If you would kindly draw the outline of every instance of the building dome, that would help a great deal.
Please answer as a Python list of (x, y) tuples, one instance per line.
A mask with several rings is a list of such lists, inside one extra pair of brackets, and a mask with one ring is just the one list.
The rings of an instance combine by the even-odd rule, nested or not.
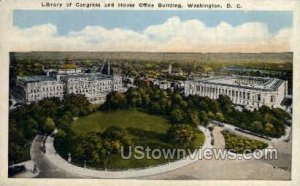
[(78, 68), (76, 64), (73, 64), (67, 63), (65, 64), (59, 65), (59, 69), (74, 69)]

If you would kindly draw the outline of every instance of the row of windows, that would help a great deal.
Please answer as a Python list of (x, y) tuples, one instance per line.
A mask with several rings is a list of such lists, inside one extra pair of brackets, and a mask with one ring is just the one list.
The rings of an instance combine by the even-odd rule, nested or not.
[(75, 93), (80, 93), (78, 94), (85, 93), (100, 93), (104, 91), (107, 91), (105, 92), (112, 90), (110, 88), (104, 87), (106, 88), (95, 90), (96, 89), (90, 90), (91, 89), (76, 90), (70, 90), (70, 92)]
[(112, 86), (71, 86), (67, 88), (72, 89), (92, 89), (96, 88), (97, 89), (105, 88), (109, 88)]
[(103, 85), (107, 86), (105, 85), (111, 85), (112, 83), (112, 81), (99, 81), (101, 82), (89, 81), (85, 82), (81, 81), (82, 82), (76, 82), (71, 84), (84, 85), (86, 85), (87, 86), (92, 84), (94, 86), (105, 86)]
[(59, 93), (54, 93), (40, 94), (28, 94), (28, 98), (32, 98), (47, 97), (62, 96), (63, 96), (63, 93), (61, 92)]
[[(244, 99), (251, 100), (250, 92), (243, 92), (235, 90), (229, 90), (222, 88), (209, 87), (201, 86), (197, 85), (196, 88), (197, 91), (200, 91), (204, 93), (208, 93), (223, 94), (227, 95), (234, 98), (239, 98)], [(270, 96), (270, 102), (274, 103), (276, 100), (274, 95)], [(261, 94), (256, 94), (256, 99), (257, 101), (261, 101)]]
[[(235, 90), (228, 90), (223, 88), (207, 87), (197, 85), (196, 88), (197, 91), (200, 91), (204, 93), (209, 93), (220, 94), (224, 94), (233, 97), (239, 98), (246, 99), (250, 100), (251, 99), (250, 94), (249, 92), (242, 92)], [(257, 100), (260, 101), (261, 99), (261, 95), (259, 94), (257, 94)]]
[(63, 90), (63, 86), (52, 86), (48, 87), (41, 87), (43, 88), (38, 87), (35, 89), (28, 89), (28, 93), (36, 93), (41, 91), (45, 92), (43, 91), (50, 91)]

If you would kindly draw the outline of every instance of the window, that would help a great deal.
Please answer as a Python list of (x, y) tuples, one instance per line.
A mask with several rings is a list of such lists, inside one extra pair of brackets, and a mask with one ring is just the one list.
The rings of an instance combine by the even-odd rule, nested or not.
[(250, 93), (247, 93), (247, 98), (249, 101), (250, 97)]
[(261, 95), (259, 93), (257, 96), (257, 100), (260, 101), (261, 101)]
[(272, 103), (275, 102), (275, 96), (271, 96), (270, 100)]

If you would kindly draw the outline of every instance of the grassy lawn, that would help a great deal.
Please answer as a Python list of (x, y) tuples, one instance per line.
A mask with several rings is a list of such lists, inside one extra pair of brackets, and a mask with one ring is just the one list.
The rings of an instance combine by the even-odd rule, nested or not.
[(122, 127), (126, 129), (131, 133), (138, 133), (142, 131), (150, 132), (152, 131), (156, 133), (165, 133), (168, 129), (170, 125), (167, 120), (162, 117), (148, 114), (137, 110), (117, 110), (119, 111), (103, 112), (97, 112), (88, 116), (83, 117), (79, 118), (73, 122), (72, 127), (72, 131), (79, 135), (83, 134), (90, 131), (97, 131), (102, 132), (106, 129), (111, 126), (117, 126)]
[[(119, 111), (103, 112), (97, 112), (87, 116), (79, 118), (72, 123), (71, 129), (75, 134), (79, 136), (90, 131), (97, 131), (102, 132), (110, 126), (120, 126), (127, 130), (128, 133), (135, 146), (143, 146), (144, 148), (148, 147), (152, 149), (156, 148), (163, 149), (168, 149), (173, 148), (173, 144), (172, 144), (166, 140), (166, 133), (170, 126), (171, 125), (168, 120), (160, 116), (152, 115), (146, 113), (140, 110), (117, 110)], [(174, 159), (170, 160), (162, 158), (158, 159), (146, 159), (146, 157), (142, 159), (131, 158), (129, 159), (122, 159), (120, 155), (111, 155), (108, 161), (107, 169), (120, 169), (137, 168), (153, 166), (176, 160), (180, 158), (175, 157)], [(57, 150), (62, 157), (67, 158), (67, 153), (72, 151), (74, 144), (70, 144), (66, 141), (56, 141), (55, 146)], [(201, 131), (195, 130), (196, 138), (194, 143), (198, 146), (202, 145), (205, 139), (205, 138)], [(87, 161), (87, 165), (92, 167), (103, 168), (89, 161)], [(75, 164), (82, 166), (83, 162), (76, 162), (75, 156), (73, 159)], [(133, 149), (131, 153), (136, 154)]]
[(267, 143), (256, 140), (251, 139), (241, 136), (231, 133), (227, 131), (222, 131), (225, 141), (225, 148), (229, 150), (231, 149), (235, 151), (237, 153), (244, 153), (242, 152), (246, 149), (252, 152), (258, 149), (263, 149), (267, 148), (268, 144)]

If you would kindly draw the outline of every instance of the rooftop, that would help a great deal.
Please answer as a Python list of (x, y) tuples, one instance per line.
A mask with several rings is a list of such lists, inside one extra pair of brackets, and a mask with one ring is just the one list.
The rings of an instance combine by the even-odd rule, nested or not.
[[(79, 78), (87, 78), (90, 80), (94, 80), (107, 79), (112, 78), (112, 75), (108, 75), (99, 73), (78, 73), (76, 74), (65, 75), (61, 75), (59, 76), (63, 78), (61, 79), (72, 79), (76, 80)], [(21, 81), (25, 83), (31, 83), (47, 81), (57, 81), (57, 79), (55, 75), (53, 76), (49, 75), (51, 76), (41, 75), (43, 76), (29, 76), (19, 77), (19, 81)]]
[(108, 75), (100, 73), (76, 73), (78, 74), (67, 75), (63, 76), (69, 79), (87, 78), (92, 79), (107, 79), (112, 77), (112, 75)]
[(283, 83), (283, 80), (274, 78), (264, 77), (259, 77), (241, 76), (227, 76), (223, 77), (217, 77), (205, 79), (201, 79), (197, 81), (209, 84), (215, 84), (228, 86), (246, 88), (250, 89), (265, 90), (272, 91), (277, 90), (279, 86)]
[(52, 76), (48, 76), (42, 75), (44, 76), (29, 76), (19, 77), (19, 80), (24, 82), (27, 83), (31, 83), (45, 81), (57, 81), (55, 80), (57, 79)]

